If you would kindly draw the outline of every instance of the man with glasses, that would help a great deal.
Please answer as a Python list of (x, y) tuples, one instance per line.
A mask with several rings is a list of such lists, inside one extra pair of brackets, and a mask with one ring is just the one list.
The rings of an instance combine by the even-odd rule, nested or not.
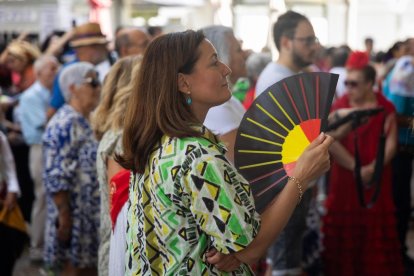
[(317, 48), (318, 40), (315, 34), (312, 26), (309, 20), (301, 14), (291, 11), (289, 11), (279, 17), (273, 28), (273, 36), (274, 42), (279, 53), (279, 57), (277, 61), (268, 64), (259, 77), (257, 84), (257, 97), (267, 88), (276, 82), (282, 79), (300, 72), (305, 68), (313, 63)]
[[(273, 34), (274, 42), (279, 53), (278, 61), (269, 63), (258, 78), (256, 92), (258, 96), (270, 86), (280, 80), (298, 73), (308, 66), (312, 64), (316, 53), (318, 41), (310, 22), (304, 15), (291, 11), (289, 11), (279, 17), (273, 28)], [(312, 193), (312, 189), (308, 189), (304, 195), (301, 204), (297, 206), (287, 225), (269, 252), (272, 257), (273, 275), (300, 275), (302, 272), (301, 264), (302, 260), (302, 237), (306, 229), (306, 216), (308, 211)]]

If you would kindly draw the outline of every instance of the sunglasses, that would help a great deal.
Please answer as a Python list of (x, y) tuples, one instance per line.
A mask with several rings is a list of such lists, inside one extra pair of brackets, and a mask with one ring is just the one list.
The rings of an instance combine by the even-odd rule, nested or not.
[(350, 80), (346, 80), (345, 79), (344, 84), (346, 87), (355, 88), (359, 85), (359, 82), (358, 81)]
[(83, 83), (86, 84), (90, 85), (92, 88), (96, 88), (101, 86), (101, 83), (98, 78), (96, 78), (88, 77), (88, 79), (87, 77)]

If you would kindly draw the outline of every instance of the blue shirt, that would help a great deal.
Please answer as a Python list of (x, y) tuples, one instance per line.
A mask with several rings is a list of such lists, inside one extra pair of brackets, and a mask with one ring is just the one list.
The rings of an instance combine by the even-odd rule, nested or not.
[(24, 139), (26, 143), (30, 145), (35, 144), (42, 144), (42, 137), (45, 127), (47, 121), (46, 114), (49, 103), (50, 102), (51, 94), (50, 90), (46, 88), (37, 80), (34, 84), (24, 91), (20, 99), (18, 108), (19, 118)]
[(65, 101), (59, 84), (59, 78), (61, 73), (64, 68), (65, 67), (71, 64), (78, 62), (77, 58), (76, 60), (73, 61), (65, 64), (63, 66), (55, 77), (53, 84), (53, 88), (52, 89), (53, 93), (52, 97), (50, 101), (50, 106), (57, 110), (64, 105)]
[[(395, 106), (398, 114), (401, 115), (412, 117), (414, 116), (414, 67), (411, 56), (402, 56), (396, 63), (392, 71), (388, 75), (383, 84), (383, 93)], [(398, 129), (399, 143), (405, 145), (405, 144), (414, 145), (414, 138), (412, 130), (410, 127), (401, 127)]]
[[(64, 67), (65, 67), (71, 64), (79, 62), (79, 60), (77, 59), (71, 62), (67, 63), (66, 63), (56, 76), (54, 80), (53, 87), (53, 93), (52, 98), (50, 104), (55, 110), (57, 110), (65, 104), (65, 101), (60, 87), (59, 82), (60, 75)], [(110, 64), (109, 60), (105, 60), (100, 63), (96, 65), (95, 66), (95, 70), (97, 71), (100, 82), (103, 83), (104, 79), (106, 75), (109, 71), (111, 67), (111, 62)]]

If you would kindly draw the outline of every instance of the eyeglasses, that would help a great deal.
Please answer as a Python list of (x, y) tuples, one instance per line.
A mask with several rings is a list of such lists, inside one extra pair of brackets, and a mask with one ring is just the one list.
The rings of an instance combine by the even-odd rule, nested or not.
[(346, 87), (355, 88), (359, 85), (359, 82), (354, 80), (346, 80), (345, 79), (344, 84)]
[(98, 78), (88, 77), (88, 79), (87, 77), (83, 83), (86, 84), (90, 85), (92, 88), (96, 88), (101, 86), (101, 83)]
[(315, 44), (319, 44), (319, 40), (318, 39), (316, 36), (310, 36), (306, 37), (293, 37), (292, 40), (297, 40), (303, 42), (307, 46), (311, 46)]

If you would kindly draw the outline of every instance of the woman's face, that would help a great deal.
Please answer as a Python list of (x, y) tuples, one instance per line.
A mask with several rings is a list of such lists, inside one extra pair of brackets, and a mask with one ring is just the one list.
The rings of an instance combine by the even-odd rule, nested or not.
[(84, 82), (76, 86), (72, 96), (79, 104), (82, 110), (83, 114), (87, 115), (94, 110), (98, 103), (100, 98), (100, 94), (101, 86), (99, 79), (96, 72), (92, 71), (92, 72), (87, 73), (85, 77)]
[(230, 57), (229, 66), (231, 68), (232, 72), (230, 78), (232, 84), (236, 83), (237, 80), (242, 77), (246, 77), (247, 75), (246, 62), (246, 53), (242, 50), (240, 42), (233, 36), (231, 36), (230, 38), (229, 36), (230, 50), (229, 48), (230, 53)]
[(372, 92), (372, 86), (371, 82), (366, 81), (364, 77), (363, 72), (359, 70), (348, 70), (347, 72), (347, 76), (345, 81), (345, 85), (347, 89), (349, 98), (351, 101), (358, 102), (363, 100), (366, 98), (367, 94)]
[(200, 45), (198, 49), (200, 54), (199, 58), (194, 67), (192, 73), (185, 75), (188, 91), (180, 91), (185, 94), (189, 94), (192, 100), (192, 108), (197, 111), (203, 111), (215, 106), (222, 104), (231, 98), (231, 94), (227, 77), (231, 72), (230, 68), (219, 60), (215, 49), (209, 41), (205, 39)]
[(22, 73), (27, 65), (26, 62), (16, 56), (12, 55), (13, 54), (8, 54), (7, 56), (6, 63), (8, 68), (12, 71), (18, 73)]

